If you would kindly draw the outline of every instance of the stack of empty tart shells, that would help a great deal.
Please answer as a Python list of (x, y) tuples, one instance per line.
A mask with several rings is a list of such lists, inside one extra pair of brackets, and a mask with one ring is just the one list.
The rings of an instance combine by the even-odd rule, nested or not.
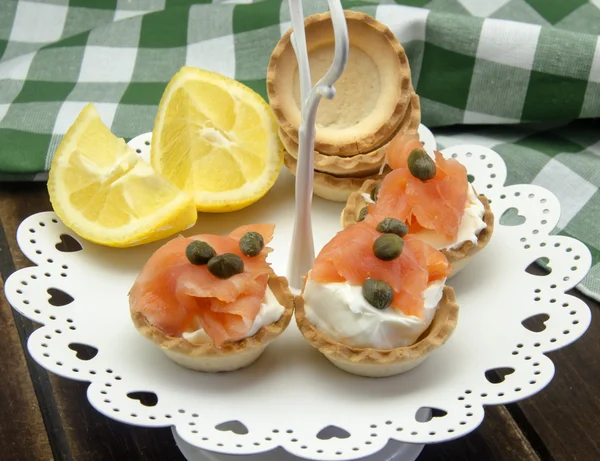
[[(314, 194), (326, 199), (343, 202), (368, 179), (381, 179), (389, 170), (385, 164), (386, 148), (397, 134), (417, 134), (420, 118), (419, 98), (413, 90), (409, 65), (404, 49), (390, 30), (384, 25), (366, 14), (345, 10), (350, 46), (347, 66), (340, 79), (335, 83), (336, 95), (332, 100), (322, 99), (318, 107), (314, 148)], [(297, 163), (299, 143), (298, 132), (301, 120), (301, 103), (298, 65), (291, 40), (291, 29), (278, 42), (271, 56), (267, 74), (267, 87), (270, 105), (279, 125), (279, 136), (285, 148), (285, 165), (295, 175)], [(305, 19), (306, 38), (312, 85), (322, 78), (331, 65), (334, 54), (334, 36), (330, 13), (311, 15)]]

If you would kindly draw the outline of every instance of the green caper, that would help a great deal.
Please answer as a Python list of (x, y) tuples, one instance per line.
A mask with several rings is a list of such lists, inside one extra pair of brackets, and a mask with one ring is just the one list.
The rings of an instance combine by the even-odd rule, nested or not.
[(390, 306), (394, 297), (394, 293), (390, 285), (383, 281), (369, 278), (365, 280), (362, 286), (362, 293), (365, 299), (373, 306), (378, 309), (382, 310)]
[(251, 231), (244, 234), (239, 241), (239, 246), (243, 254), (249, 257), (254, 257), (260, 254), (264, 246), (264, 239), (261, 234), (257, 232)]
[(196, 265), (202, 265), (207, 264), (209, 260), (215, 256), (216, 254), (215, 250), (207, 243), (203, 241), (193, 240), (186, 248), (186, 256), (190, 263)]
[(360, 211), (357, 220), (357, 222), (363, 221), (366, 217), (368, 214), (368, 206), (364, 206)]
[(208, 269), (210, 273), (219, 278), (226, 279), (232, 276), (243, 272), (244, 266), (242, 259), (237, 255), (230, 253), (225, 253), (220, 255), (215, 256), (208, 261)]
[(375, 256), (380, 259), (386, 261), (390, 261), (400, 256), (403, 249), (404, 242), (398, 235), (390, 233), (386, 233), (377, 238), (373, 244), (373, 251)]
[(407, 161), (409, 170), (412, 175), (421, 181), (425, 181), (433, 178), (436, 174), (436, 166), (433, 160), (423, 149), (415, 148), (410, 153)]
[(370, 193), (370, 197), (373, 202), (376, 202), (378, 197), (379, 192), (381, 187), (381, 184), (377, 184), (371, 191)]
[(397, 219), (389, 217), (386, 217), (377, 225), (376, 230), (381, 233), (388, 234), (395, 234), (400, 237), (404, 237), (408, 232), (408, 226), (403, 222)]

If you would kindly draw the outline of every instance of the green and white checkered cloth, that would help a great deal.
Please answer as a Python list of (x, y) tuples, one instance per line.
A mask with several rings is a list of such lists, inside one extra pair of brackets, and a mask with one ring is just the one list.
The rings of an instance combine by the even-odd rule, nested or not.
[[(556, 231), (586, 242), (592, 251), (594, 266), (580, 288), (600, 300), (600, 124), (593, 119), (600, 116), (600, 0), (410, 0), (384, 1), (344, 0), (343, 7), (366, 12), (391, 27), (404, 46), (410, 61), (414, 86), (421, 98), (423, 123), (434, 129), (441, 147), (466, 142), (487, 146), (499, 152), (507, 162), (510, 183), (534, 183), (548, 188), (558, 196), (564, 211)], [(266, 97), (265, 76), (270, 54), (282, 34), (291, 26), (287, 0), (236, 0), (232, 1), (152, 0), (0, 0), (0, 180), (44, 179), (55, 149), (75, 117), (88, 102), (94, 102), (104, 121), (114, 133), (127, 139), (151, 130), (159, 100), (168, 80), (183, 64), (206, 68), (240, 80)], [(306, 15), (327, 10), (326, 0), (303, 0)]]

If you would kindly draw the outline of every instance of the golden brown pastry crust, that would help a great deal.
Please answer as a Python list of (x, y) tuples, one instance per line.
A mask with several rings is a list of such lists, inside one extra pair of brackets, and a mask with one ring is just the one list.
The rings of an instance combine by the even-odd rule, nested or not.
[[(417, 134), (420, 121), (420, 103), (418, 95), (412, 91), (410, 105), (400, 126), (399, 131), (394, 134), (384, 145), (367, 153), (352, 155), (354, 156), (343, 156), (324, 154), (317, 151), (313, 151), (314, 159), (314, 167), (316, 171), (329, 174), (340, 177), (365, 177), (379, 172), (385, 160), (388, 147), (391, 141), (396, 135), (405, 133), (410, 134)], [(298, 144), (284, 131), (280, 127), (279, 132), (279, 137), (287, 153), (296, 159), (298, 158)]]
[[(313, 151), (314, 159), (314, 167), (316, 171), (342, 177), (358, 177), (371, 175), (379, 171), (385, 159), (387, 144), (384, 146), (367, 153), (350, 156), (341, 156), (322, 154), (317, 151)], [(296, 159), (298, 158), (298, 144), (280, 129), (279, 136), (287, 154)]]
[[(316, 171), (314, 173), (314, 193), (322, 198), (333, 201), (342, 202), (346, 202), (351, 194), (361, 188), (364, 181), (382, 178), (390, 169), (386, 169), (380, 174), (378, 173), (363, 177), (339, 177), (325, 173)], [(297, 160), (285, 151), (284, 156), (284, 164), (295, 176), (297, 164)]]
[[(317, 129), (315, 139), (315, 150), (324, 154), (348, 156), (369, 152), (382, 145), (393, 133), (397, 132), (408, 108), (411, 94), (411, 80), (410, 69), (404, 49), (390, 29), (370, 16), (359, 12), (345, 11), (348, 26), (351, 45), (361, 48), (361, 35), (369, 34), (370, 38), (362, 40), (366, 43), (374, 43), (388, 51), (385, 66), (394, 68), (394, 72), (384, 72), (388, 75), (394, 75), (393, 83), (389, 83), (381, 91), (386, 97), (379, 98), (380, 104), (365, 118), (374, 124), (365, 123), (343, 129), (325, 128)], [(297, 63), (290, 39), (292, 30), (288, 30), (279, 41), (272, 53), (267, 71), (267, 89), (270, 105), (281, 128), (293, 141), (298, 142), (298, 130), (300, 122), (300, 112), (292, 95), (293, 76), (297, 68)], [(304, 20), (307, 33), (307, 45), (309, 50), (333, 43), (333, 36), (329, 12), (310, 16)], [(384, 52), (372, 53), (383, 60)]]
[(407, 111), (396, 134), (406, 133), (407, 134), (418, 134), (418, 130), (421, 120), (421, 113), (420, 98), (414, 91), (411, 84), (411, 96), (409, 109)]
[(345, 362), (352, 363), (383, 365), (394, 363), (414, 361), (427, 355), (445, 343), (456, 327), (459, 308), (457, 304), (454, 291), (451, 287), (445, 286), (440, 304), (431, 324), (413, 345), (389, 350), (383, 350), (375, 348), (359, 348), (348, 346), (333, 339), (318, 331), (306, 316), (303, 300), (299, 299), (296, 305), (295, 314), (296, 322), (303, 335), (310, 343), (314, 347), (329, 358)]

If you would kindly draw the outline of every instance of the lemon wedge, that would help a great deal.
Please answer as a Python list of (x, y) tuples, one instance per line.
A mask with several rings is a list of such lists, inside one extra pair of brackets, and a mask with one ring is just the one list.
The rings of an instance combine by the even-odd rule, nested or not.
[(49, 173), (48, 188), (50, 199), (55, 212), (65, 225), (87, 240), (112, 247), (128, 247), (160, 239), (174, 234), (193, 225), (198, 217), (192, 198), (165, 178), (155, 172), (150, 165), (137, 156), (124, 140), (113, 135), (103, 123), (93, 104), (87, 104), (66, 134), (55, 153)]
[(265, 195), (275, 182), (283, 165), (283, 149), (278, 137), (276, 121), (268, 104), (255, 92), (241, 83), (216, 73), (191, 67), (183, 67), (170, 81), (159, 104), (151, 145), (151, 162), (154, 169), (173, 182), (176, 186), (193, 196), (197, 209), (206, 212), (224, 212), (238, 210), (255, 202)]

